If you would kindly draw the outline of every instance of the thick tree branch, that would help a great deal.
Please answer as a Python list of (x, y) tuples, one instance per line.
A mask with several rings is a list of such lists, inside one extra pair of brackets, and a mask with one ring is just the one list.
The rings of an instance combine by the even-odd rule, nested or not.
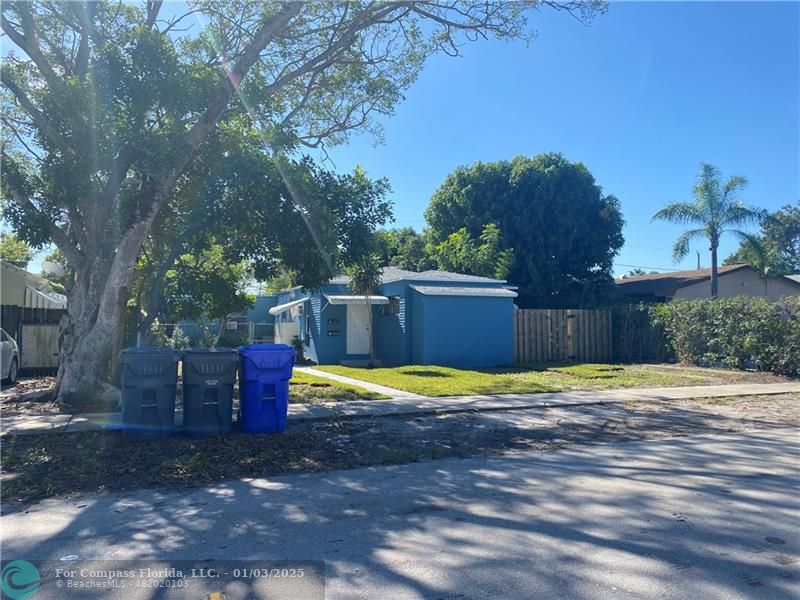
[(16, 125), (7, 118), (8, 117), (2, 116), (2, 122), (13, 134), (22, 147), (40, 164), (43, 162), (43, 157), (33, 150), (19, 132)]
[(147, 0), (147, 15), (145, 24), (145, 28), (149, 30), (152, 28), (157, 18), (164, 0)]
[(216, 124), (248, 71), (257, 60), (262, 50), (285, 28), (289, 21), (302, 11), (303, 7), (302, 2), (290, 2), (285, 4), (277, 14), (261, 26), (234, 66), (227, 72), (204, 114), (191, 129), (187, 135), (186, 142), (192, 151), (197, 148)]
[(32, 118), (35, 125), (40, 132), (65, 153), (71, 150), (66, 140), (46, 118), (42, 112), (37, 108), (21, 88), (16, 83), (6, 70), (2, 69), (0, 72), (0, 81), (9, 89), (25, 111)]
[(88, 72), (90, 49), (90, 41), (93, 35), (93, 21), (95, 4), (90, 2), (82, 4), (75, 9), (80, 23), (81, 32), (81, 36), (77, 52), (75, 58), (75, 65), (74, 72), (79, 76), (81, 80), (84, 80)]
[[(29, 57), (42, 76), (52, 92), (58, 94), (64, 92), (64, 83), (42, 52), (37, 39), (34, 20), (27, 2), (17, 2), (12, 4), (21, 18), (24, 35), (15, 29), (1, 13), (0, 16), (0, 25), (15, 45)], [(73, 110), (68, 116), (76, 131), (86, 131), (88, 127), (81, 114)]]
[[(27, 213), (33, 215), (44, 223), (51, 239), (68, 260), (73, 270), (78, 270), (84, 262), (84, 258), (81, 252), (69, 238), (66, 232), (55, 224), (49, 217), (36, 207), (24, 191), (14, 184), (13, 178), (5, 177), (4, 187), (15, 203)], [(10, 165), (14, 160), (2, 151), (2, 160)]]
[(35, 27), (32, 14), (25, 2), (18, 2), (13, 4), (21, 18), (24, 35), (13, 28), (3, 14), (0, 18), (0, 22), (3, 30), (9, 37), (34, 63), (48, 84), (54, 90), (61, 90), (61, 80), (44, 56), (39, 48), (35, 33)]

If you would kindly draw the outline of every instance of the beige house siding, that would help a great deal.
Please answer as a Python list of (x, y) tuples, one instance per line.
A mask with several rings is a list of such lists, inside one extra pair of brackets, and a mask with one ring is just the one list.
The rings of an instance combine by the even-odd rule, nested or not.
[(0, 304), (4, 305), (25, 306), (25, 296), (26, 278), (23, 271), (6, 264), (3, 261), (0, 265)]
[[(771, 302), (783, 297), (800, 293), (800, 288), (780, 278), (763, 279), (755, 272), (749, 269), (741, 269), (720, 276), (718, 282), (718, 297), (725, 298), (743, 295), (748, 296), (766, 296)], [(710, 298), (710, 281), (706, 280), (686, 286), (677, 290), (674, 297), (692, 300)]]
[(48, 280), (4, 261), (0, 261), (0, 304), (30, 308), (63, 309), (66, 305), (66, 297), (59, 294), (53, 293), (51, 284)]

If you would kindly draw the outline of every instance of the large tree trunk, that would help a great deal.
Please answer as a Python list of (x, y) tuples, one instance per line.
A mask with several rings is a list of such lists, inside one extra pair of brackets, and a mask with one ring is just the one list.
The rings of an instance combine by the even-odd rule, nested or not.
[(124, 309), (137, 258), (146, 232), (157, 210), (126, 232), (114, 255), (95, 258), (93, 262), (82, 267), (76, 274), (76, 282), (68, 294), (67, 314), (62, 318), (59, 353), (60, 361), (56, 387), (56, 397), (60, 405), (74, 411), (104, 410), (116, 408), (119, 398), (119, 389), (110, 384), (112, 360), (124, 323)]

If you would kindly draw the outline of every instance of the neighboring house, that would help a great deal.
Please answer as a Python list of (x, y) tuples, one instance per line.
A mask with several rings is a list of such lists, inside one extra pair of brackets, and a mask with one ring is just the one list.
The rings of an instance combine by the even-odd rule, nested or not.
[(363, 363), (369, 358), (369, 336), (372, 335), (375, 360), (383, 365), (430, 364), (464, 367), (489, 367), (513, 363), (513, 320), (515, 291), (502, 280), (437, 271), (414, 272), (388, 267), (383, 270), (381, 286), (370, 299), (374, 331), (370, 333), (366, 299), (349, 291), (347, 277), (336, 277), (318, 291), (311, 292), (296, 288), (279, 293), (277, 305), (268, 310), (275, 318), (275, 342), (289, 343), (296, 336), (301, 338), (307, 350), (307, 357), (320, 364)]
[(66, 308), (66, 299), (64, 295), (53, 292), (51, 282), (41, 277), (0, 259), (0, 304), (6, 306), (15, 306), (33, 308), (62, 309)]
[[(710, 298), (710, 268), (693, 270), (619, 278), (615, 280), (617, 291), (629, 299), (652, 301), (668, 301), (676, 298), (692, 300)], [(718, 267), (718, 297), (723, 298), (745, 295), (765, 297), (772, 301), (789, 295), (800, 294), (800, 281), (785, 276), (764, 278), (753, 268), (745, 263)]]

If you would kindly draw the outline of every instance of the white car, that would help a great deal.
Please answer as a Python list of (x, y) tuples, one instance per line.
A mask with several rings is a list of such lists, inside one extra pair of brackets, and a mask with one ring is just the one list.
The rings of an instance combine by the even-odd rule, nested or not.
[(16, 383), (19, 364), (19, 350), (16, 341), (3, 330), (0, 328), (0, 374), (2, 378), (12, 384)]

